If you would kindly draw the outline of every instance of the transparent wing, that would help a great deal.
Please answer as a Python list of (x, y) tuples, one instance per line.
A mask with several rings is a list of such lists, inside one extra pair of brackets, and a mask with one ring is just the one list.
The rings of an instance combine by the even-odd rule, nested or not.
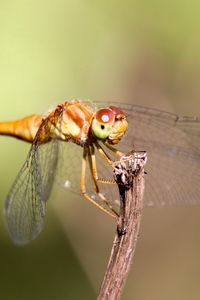
[[(59, 143), (60, 148), (59, 153), (59, 159), (56, 172), (56, 176), (55, 180), (58, 185), (71, 194), (72, 198), (74, 194), (82, 196), (80, 190), (80, 183), (81, 171), (83, 152), (83, 147), (74, 143), (70, 142), (67, 143), (63, 141)], [(113, 213), (106, 205), (95, 191), (94, 185), (89, 165), (89, 161), (87, 156), (87, 162), (85, 178), (86, 192), (91, 198), (107, 210)], [(99, 183), (100, 191), (118, 212), (119, 209), (119, 203), (117, 191), (117, 186), (114, 184), (109, 185)], [(99, 178), (105, 180), (107, 179), (113, 181), (113, 171), (111, 167), (107, 163), (99, 154), (96, 150), (95, 154), (97, 166), (97, 171), (99, 171)], [(115, 200), (113, 197), (114, 193), (116, 195)]]
[(58, 141), (54, 139), (47, 143), (42, 145), (33, 144), (28, 155), (27, 159), (18, 175), (8, 196), (5, 202), (5, 217), (8, 229), (13, 240), (19, 244), (26, 244), (36, 237), (40, 232), (43, 226), (45, 213), (45, 205), (50, 193), (54, 179), (55, 174), (54, 171), (56, 167), (58, 158), (59, 146)]
[[(180, 117), (176, 115), (155, 109), (147, 108), (129, 104), (111, 103), (96, 103), (97, 108), (114, 105), (122, 108), (127, 117), (129, 124), (129, 128), (126, 135), (116, 147), (125, 153), (127, 153), (132, 150), (138, 151), (143, 150), (147, 151), (148, 159), (146, 169), (147, 173), (146, 178), (145, 200), (145, 205), (152, 206), (174, 205), (185, 204), (200, 204), (200, 198), (200, 119), (188, 117)], [(67, 151), (67, 155), (71, 164), (64, 168), (62, 176), (65, 188), (79, 193), (80, 164), (82, 152), (81, 147), (68, 145)], [(112, 205), (117, 207), (119, 203), (118, 191), (115, 185), (100, 184), (100, 190), (105, 195)], [(111, 180), (113, 179), (112, 169), (103, 160), (96, 151), (97, 168), (100, 179)], [(95, 195), (89, 172), (88, 170), (87, 185), (87, 189), (92, 197), (99, 201), (98, 196)], [(105, 148), (105, 151), (112, 156), (109, 150)], [(116, 157), (111, 157), (116, 160)], [(74, 166), (71, 169), (70, 165)]]
[[(129, 105), (114, 103), (115, 106), (120, 106), (126, 115), (129, 123), (129, 128), (127, 134), (117, 147), (126, 153), (131, 150), (143, 150), (147, 151), (148, 160), (146, 168), (147, 173), (146, 177), (145, 204), (150, 206), (154, 205), (189, 204), (200, 204), (200, 118), (180, 117), (176, 115), (154, 109), (146, 108), (134, 105)], [(108, 192), (110, 197), (113, 196)]]

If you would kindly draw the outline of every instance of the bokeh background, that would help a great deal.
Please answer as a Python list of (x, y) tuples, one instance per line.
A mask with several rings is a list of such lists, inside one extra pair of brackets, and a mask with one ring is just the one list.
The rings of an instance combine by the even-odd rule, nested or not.
[[(200, 115), (200, 2), (192, 0), (144, 1), (67, 0), (47, 1), (11, 0), (0, 0), (0, 120), (16, 119), (35, 112), (43, 113), (64, 100), (76, 98), (109, 101), (129, 102), (163, 109), (181, 114)], [(101, 282), (110, 251), (115, 230), (115, 224), (110, 218), (82, 199), (67, 195), (56, 187), (48, 204), (45, 228), (40, 236), (27, 247), (17, 247), (12, 244), (5, 229), (3, 218), (3, 202), (16, 175), (26, 157), (29, 148), (27, 144), (8, 137), (0, 137), (0, 300), (58, 300), (95, 299)], [(134, 262), (122, 299), (153, 300), (168, 299), (195, 300), (200, 298), (200, 207), (173, 208), (159, 209), (144, 209), (140, 235)]]

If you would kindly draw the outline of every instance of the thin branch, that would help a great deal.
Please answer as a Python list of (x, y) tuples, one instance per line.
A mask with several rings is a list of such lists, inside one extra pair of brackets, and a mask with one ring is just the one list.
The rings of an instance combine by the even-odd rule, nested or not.
[(120, 216), (118, 220), (117, 228), (107, 268), (97, 300), (115, 300), (119, 299), (126, 281), (132, 258), (134, 254), (137, 242), (143, 205), (144, 181), (144, 166), (147, 160), (145, 152), (137, 152), (127, 156), (123, 156), (121, 160), (116, 164), (115, 171), (115, 179), (119, 189), (120, 201), (121, 208), (120, 209)]

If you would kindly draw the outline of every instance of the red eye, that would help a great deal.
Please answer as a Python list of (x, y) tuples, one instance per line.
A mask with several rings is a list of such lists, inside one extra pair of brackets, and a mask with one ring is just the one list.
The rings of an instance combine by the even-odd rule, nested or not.
[(108, 107), (114, 112), (116, 119), (120, 119), (125, 117), (123, 116), (125, 116), (123, 112), (120, 108), (113, 106)]
[(97, 121), (101, 123), (113, 123), (115, 119), (115, 114), (112, 109), (106, 108), (104, 109), (99, 109), (101, 110), (97, 111), (96, 116)]

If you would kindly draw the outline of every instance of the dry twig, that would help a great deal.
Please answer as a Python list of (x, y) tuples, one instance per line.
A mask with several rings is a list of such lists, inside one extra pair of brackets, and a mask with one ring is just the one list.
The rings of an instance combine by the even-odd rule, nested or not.
[(117, 226), (116, 234), (114, 239), (110, 257), (106, 272), (102, 284), (98, 298), (98, 300), (115, 300), (119, 299), (126, 281), (132, 258), (135, 250), (138, 237), (140, 223), (143, 205), (144, 181), (144, 166), (146, 162), (146, 152), (137, 152), (127, 156), (123, 156), (119, 163), (116, 164), (115, 171), (115, 179), (119, 189), (121, 210)]

